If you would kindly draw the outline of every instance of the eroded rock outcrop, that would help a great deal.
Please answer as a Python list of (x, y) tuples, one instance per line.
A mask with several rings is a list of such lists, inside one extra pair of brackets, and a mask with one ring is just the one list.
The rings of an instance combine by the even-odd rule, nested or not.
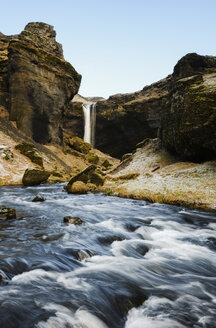
[(179, 61), (175, 67), (170, 86), (170, 91), (168, 97), (169, 105), (163, 109), (161, 138), (165, 147), (172, 152), (176, 153), (184, 159), (199, 161), (214, 159), (216, 158), (216, 69), (216, 57), (206, 56), (200, 56), (196, 54), (188, 54)]
[(175, 65), (173, 74), (162, 80), (149, 86), (138, 92), (129, 94), (119, 94), (110, 97), (106, 100), (98, 102), (96, 106), (97, 113), (96, 128), (96, 148), (119, 158), (126, 153), (130, 153), (138, 142), (146, 138), (152, 138), (159, 137), (162, 141), (164, 146), (170, 151), (183, 159), (198, 161), (216, 159), (216, 112), (215, 108), (216, 98), (216, 57), (210, 56), (201, 56), (193, 53), (185, 56)]
[(98, 102), (96, 108), (97, 112), (96, 135), (96, 148), (108, 153), (115, 157), (119, 158), (124, 154), (132, 151), (137, 143), (144, 138), (153, 138), (157, 136), (161, 123), (162, 109), (166, 106), (170, 77), (167, 78), (149, 86), (138, 92), (130, 94), (121, 94), (112, 96), (106, 101)]
[(64, 112), (70, 101), (77, 92), (79, 88), (81, 77), (70, 64), (64, 60), (62, 49), (61, 45), (55, 41), (56, 34), (52, 26), (44, 23), (29, 23), (21, 34), (13, 36), (5, 36), (0, 33), (0, 107), (1, 111), (6, 109), (9, 113), (9, 119), (16, 122), (18, 128), (34, 140), (40, 143), (61, 143), (62, 139), (62, 123)]

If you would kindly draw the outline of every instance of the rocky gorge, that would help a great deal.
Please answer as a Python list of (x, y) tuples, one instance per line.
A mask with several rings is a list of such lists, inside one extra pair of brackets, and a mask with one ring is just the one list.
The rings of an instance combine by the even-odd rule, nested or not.
[(140, 328), (144, 327), (153, 328), (211, 328), (215, 326), (216, 264), (215, 258), (216, 242), (215, 234), (216, 190), (216, 136), (215, 132), (216, 108), (216, 57), (189, 54), (180, 59), (171, 75), (135, 93), (114, 95), (106, 99), (99, 97), (84, 97), (78, 94), (81, 76), (64, 58), (61, 45), (56, 42), (54, 28), (48, 24), (36, 22), (28, 24), (20, 34), (11, 36), (0, 35), (0, 253), (0, 325), (5, 328)]
[[(67, 189), (75, 192), (102, 191), (108, 194), (184, 205), (212, 209), (216, 207), (215, 195), (216, 187), (215, 165), (216, 153), (216, 113), (215, 109), (216, 93), (216, 57), (199, 55), (194, 53), (188, 54), (179, 60), (171, 75), (135, 93), (113, 95), (106, 99), (98, 97), (86, 98), (78, 95), (81, 77), (71, 65), (64, 60), (62, 47), (55, 39), (56, 34), (52, 26), (44, 23), (29, 23), (19, 35), (10, 36), (0, 35), (0, 130), (2, 143), (1, 152), (1, 184), (18, 184), (26, 181), (26, 173), (31, 177), (31, 172), (48, 177), (44, 180), (39, 178), (40, 182), (70, 181)], [(83, 141), (84, 129), (83, 105), (94, 103), (96, 109), (95, 148)], [(85, 170), (92, 172), (91, 176), (85, 174)], [(182, 186), (182, 176), (187, 182)]]

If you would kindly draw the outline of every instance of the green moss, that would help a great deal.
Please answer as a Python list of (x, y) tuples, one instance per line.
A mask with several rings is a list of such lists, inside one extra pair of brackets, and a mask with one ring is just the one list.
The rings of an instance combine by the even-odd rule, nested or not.
[(23, 142), (24, 143), (18, 144), (14, 148), (20, 151), (20, 153), (29, 158), (32, 162), (41, 166), (42, 168), (43, 166), (43, 160), (39, 153), (38, 152), (35, 146), (31, 143)]
[(87, 154), (91, 148), (91, 145), (90, 144), (83, 141), (84, 140), (78, 137), (72, 137), (74, 138), (70, 138), (68, 142), (70, 147), (82, 153)]
[(25, 174), (24, 172), (23, 180), (22, 178), (23, 185), (28, 186), (32, 186), (41, 184), (46, 182), (50, 175), (50, 173), (44, 170), (34, 169), (26, 169)]
[(81, 181), (87, 183), (87, 181), (88, 181), (91, 174), (95, 171), (96, 167), (95, 165), (91, 165), (89, 166), (77, 174), (72, 177), (69, 182), (68, 185), (72, 185), (73, 183), (77, 181)]
[(48, 64), (49, 69), (54, 66), (54, 67), (59, 66), (68, 74), (75, 76), (77, 76), (78, 79), (82, 78), (81, 77), (72, 66), (71, 64), (63, 60), (57, 56), (51, 54), (42, 50), (43, 49), (38, 49), (34, 47), (27, 43), (17, 41), (13, 41), (10, 43), (10, 47), (18, 50), (22, 49), (27, 51), (35, 55), (37, 55), (40, 64)]
[(99, 161), (99, 157), (96, 155), (92, 153), (90, 153), (85, 156), (85, 157), (88, 162), (93, 164), (97, 164)]

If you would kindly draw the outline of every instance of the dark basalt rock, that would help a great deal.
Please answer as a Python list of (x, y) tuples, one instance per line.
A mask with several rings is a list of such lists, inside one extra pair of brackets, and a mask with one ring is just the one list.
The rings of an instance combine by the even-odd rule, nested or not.
[(71, 224), (80, 225), (84, 223), (84, 221), (78, 217), (66, 216), (63, 218), (63, 222)]
[(112, 236), (99, 237), (98, 240), (100, 243), (105, 244), (111, 244), (115, 241), (120, 241), (124, 240), (124, 238), (120, 236), (114, 235), (110, 235)]
[(178, 154), (182, 159), (198, 161), (216, 159), (216, 113), (215, 109), (216, 97), (216, 57), (204, 56), (200, 56), (196, 54), (188, 54), (179, 61), (175, 67), (170, 87), (169, 98), (169, 104), (164, 111), (162, 119), (162, 125), (161, 136), (164, 146), (172, 152)]
[(24, 186), (33, 186), (41, 184), (46, 182), (50, 175), (50, 173), (44, 170), (36, 169), (26, 169), (26, 170), (23, 177), (22, 181)]
[(16, 218), (16, 210), (12, 208), (9, 208), (4, 206), (0, 206), (0, 219), (12, 219)]
[(85, 183), (87, 183), (91, 174), (95, 171), (96, 167), (96, 166), (92, 164), (92, 165), (89, 166), (83, 170), (79, 173), (72, 177), (68, 183), (68, 185), (64, 188), (67, 189), (67, 186), (71, 185), (75, 182), (77, 181), (81, 181)]
[(115, 157), (120, 158), (125, 154), (133, 151), (137, 143), (146, 138), (156, 138), (161, 127), (161, 118), (163, 109), (166, 105), (169, 88), (170, 77), (167, 78), (149, 86), (138, 92), (130, 94), (125, 94), (112, 96), (107, 100), (98, 102), (96, 106), (97, 115), (96, 128), (96, 140), (95, 147)]
[(81, 250), (77, 252), (76, 256), (77, 260), (82, 261), (95, 255), (90, 251), (88, 250)]
[(42, 196), (38, 194), (38, 195), (33, 198), (32, 202), (44, 202), (45, 200), (46, 199)]
[[(149, 86), (138, 92), (130, 94), (119, 94), (111, 97), (106, 100), (98, 102), (96, 106), (97, 113), (96, 136), (96, 147), (104, 152), (108, 153), (115, 157), (121, 158), (123, 154), (131, 152), (137, 143), (146, 138), (151, 139), (158, 137), (161, 139), (165, 148), (179, 157), (184, 160), (191, 160), (196, 161), (211, 160), (216, 158), (216, 113), (215, 109), (216, 97), (216, 57), (210, 56), (202, 56), (192, 53), (185, 56), (179, 60), (174, 69), (173, 74), (162, 80)], [(138, 148), (144, 145), (138, 144)]]

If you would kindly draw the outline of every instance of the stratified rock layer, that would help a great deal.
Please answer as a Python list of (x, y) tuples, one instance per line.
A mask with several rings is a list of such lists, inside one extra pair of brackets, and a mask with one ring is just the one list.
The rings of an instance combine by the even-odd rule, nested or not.
[(16, 122), (18, 129), (22, 130), (25, 134), (40, 143), (61, 143), (62, 139), (62, 122), (65, 111), (70, 101), (77, 92), (79, 88), (81, 77), (69, 63), (64, 60), (61, 45), (56, 42), (55, 37), (56, 34), (52, 26), (42, 23), (29, 23), (20, 35), (7, 37), (0, 33), (0, 110), (7, 109), (9, 113), (9, 119)]

